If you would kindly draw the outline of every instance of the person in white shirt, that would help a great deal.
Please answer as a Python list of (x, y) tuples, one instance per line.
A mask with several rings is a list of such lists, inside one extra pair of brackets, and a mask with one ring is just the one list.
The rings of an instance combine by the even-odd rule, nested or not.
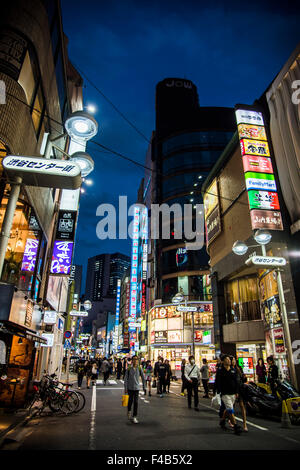
[(199, 368), (195, 363), (195, 359), (193, 355), (192, 354), (189, 358), (189, 362), (190, 363), (185, 366), (185, 377), (187, 381), (188, 387), (188, 406), (189, 410), (191, 408), (192, 398), (192, 393), (194, 390), (194, 406), (196, 411), (199, 411), (198, 404), (199, 401), (198, 396), (198, 384), (199, 386), (201, 376)]

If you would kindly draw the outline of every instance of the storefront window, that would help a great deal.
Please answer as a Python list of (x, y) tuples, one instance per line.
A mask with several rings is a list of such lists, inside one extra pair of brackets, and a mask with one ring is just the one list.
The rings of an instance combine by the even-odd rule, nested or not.
[(256, 276), (252, 277), (247, 277), (227, 282), (225, 289), (226, 299), (226, 305), (227, 323), (243, 321), (259, 320), (261, 317), (259, 297), (258, 281)]

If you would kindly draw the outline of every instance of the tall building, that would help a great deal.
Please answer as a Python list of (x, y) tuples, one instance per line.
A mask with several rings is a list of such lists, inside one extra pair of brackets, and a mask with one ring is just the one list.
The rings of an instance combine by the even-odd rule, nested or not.
[(130, 258), (124, 254), (118, 253), (112, 254), (100, 254), (88, 259), (87, 273), (86, 280), (85, 298), (92, 301), (99, 301), (106, 297), (115, 297), (117, 292), (117, 281), (123, 277), (123, 275), (130, 265)]
[[(5, 102), (0, 104), (0, 205), (1, 280), (0, 285), (1, 308), (0, 317), (0, 347), (3, 354), (0, 373), (8, 378), (0, 384), (0, 406), (20, 406), (24, 403), (31, 380), (43, 373), (44, 369), (54, 373), (61, 362), (64, 320), (66, 310), (68, 286), (67, 272), (63, 271), (50, 275), (58, 214), (57, 209), (60, 205), (62, 190), (53, 188), (53, 181), (49, 182), (52, 187), (40, 187), (41, 180), (36, 178), (35, 184), (26, 182), (25, 176), (20, 186), (20, 177), (15, 179), (3, 170), (2, 161), (6, 155), (18, 156), (14, 163), (21, 167), (34, 168), (45, 164), (35, 162), (36, 157), (45, 158), (51, 167), (62, 168), (63, 152), (69, 153), (72, 142), (64, 132), (64, 121), (69, 114), (83, 108), (82, 95), (82, 79), (69, 60), (67, 48), (67, 39), (63, 31), (60, 2), (56, 0), (29, 0), (25, 2), (18, 0), (2, 5), (1, 17), (0, 52), (0, 88), (5, 91)], [(9, 201), (18, 199), (10, 229)], [(22, 386), (17, 388), (14, 395), (12, 378), (21, 379)], [(26, 164), (20, 155), (28, 157)], [(71, 255), (67, 254), (67, 261), (71, 263)]]
[[(156, 128), (152, 142), (152, 159), (155, 171), (154, 192), (152, 196), (152, 202), (169, 205), (178, 204), (183, 208), (185, 204), (193, 205), (193, 231), (195, 227), (195, 216), (201, 216), (201, 211), (196, 215), (196, 204), (203, 204), (201, 188), (208, 174), (232, 136), (235, 129), (235, 120), (233, 108), (203, 107), (199, 106), (197, 88), (191, 81), (177, 78), (168, 78), (157, 84), (156, 91)], [(211, 293), (210, 289), (208, 257), (205, 246), (199, 250), (188, 250), (186, 246), (187, 238), (175, 239), (174, 222), (174, 215), (171, 214), (171, 236), (169, 240), (158, 239), (154, 246), (155, 258), (155, 269), (154, 276), (156, 280), (155, 298), (168, 303), (174, 295), (180, 291), (191, 300), (209, 300)]]

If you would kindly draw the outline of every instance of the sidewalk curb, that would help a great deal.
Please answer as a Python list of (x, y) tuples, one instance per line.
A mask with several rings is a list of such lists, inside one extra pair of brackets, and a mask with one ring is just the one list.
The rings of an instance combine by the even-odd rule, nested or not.
[(13, 423), (5, 430), (0, 433), (0, 449), (5, 441), (7, 436), (10, 432), (19, 428), (27, 425), (27, 424), (31, 419), (35, 417), (35, 414), (31, 415), (33, 416), (27, 415), (22, 419), (19, 422)]

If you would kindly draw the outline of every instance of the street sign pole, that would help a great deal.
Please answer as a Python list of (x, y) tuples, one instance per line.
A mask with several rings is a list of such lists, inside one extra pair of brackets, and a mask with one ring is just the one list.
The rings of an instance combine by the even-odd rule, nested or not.
[(66, 383), (69, 383), (69, 377), (70, 361), (70, 354), (71, 352), (69, 348), (65, 351), (67, 351), (67, 356), (66, 373)]

